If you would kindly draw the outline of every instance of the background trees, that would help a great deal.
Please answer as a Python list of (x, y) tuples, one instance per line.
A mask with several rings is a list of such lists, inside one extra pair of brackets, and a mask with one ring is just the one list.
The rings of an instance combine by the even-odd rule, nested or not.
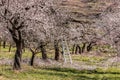
[(116, 52), (119, 53), (119, 47), (120, 49), (119, 45), (120, 46), (119, 42), (120, 40), (120, 36), (119, 38), (120, 32), (119, 34), (120, 30), (120, 23), (119, 25), (120, 19), (119, 21), (120, 17), (120, 14), (119, 16), (120, 11), (119, 6), (119, 2), (115, 3), (114, 3), (107, 8), (104, 13), (102, 13), (100, 18), (99, 25), (103, 30), (104, 32), (104, 34), (107, 34), (103, 37), (105, 41), (106, 40), (108, 43), (109, 44), (118, 51)]
[[(26, 46), (31, 45), (35, 45), (32, 43), (36, 43), (37, 47), (41, 50), (42, 54), (42, 58), (46, 60), (47, 59), (46, 46), (48, 42), (49, 44), (51, 37), (50, 39), (51, 35), (50, 31), (52, 28), (55, 33), (54, 34), (58, 33), (58, 31), (57, 30), (57, 33), (55, 28), (60, 29), (60, 27), (66, 22), (64, 22), (65, 20), (61, 18), (65, 18), (65, 19), (67, 18), (62, 16), (64, 16), (59, 10), (57, 7), (56, 1), (48, 0), (47, 1), (43, 0), (38, 0), (32, 1), (34, 0), (27, 1), (21, 0), (23, 1), (9, 1), (11, 0), (3, 1), (1, 0), (1, 11), (0, 16), (1, 20), (2, 31), (5, 31), (2, 28), (3, 28), (7, 29), (12, 38), (16, 45), (16, 50), (14, 62), (14, 69), (18, 69), (17, 70), (21, 68), (20, 61), (21, 63), (22, 50), (25, 46), (26, 44)], [(56, 36), (56, 38), (58, 37), (58, 34), (54, 36)], [(62, 34), (61, 30), (60, 33), (61, 34)], [(55, 40), (59, 40), (57, 39), (55, 39)], [(57, 19), (57, 23), (56, 21)], [(3, 32), (2, 34), (4, 34)]]
[[(107, 5), (103, 10), (97, 8), (102, 8), (100, 7), (102, 6), (94, 6), (89, 4), (89, 3), (93, 3), (95, 5), (100, 3), (94, 3), (98, 1), (89, 0), (91, 1), (81, 1), (80, 4), (85, 4), (83, 5), (79, 5), (72, 7), (68, 7), (71, 9), (65, 8), (68, 1), (50, 0), (15, 0), (17, 1), (11, 0), (1, 0), (0, 3), (0, 35), (1, 41), (6, 42), (14, 43), (16, 45), (16, 49), (14, 61), (14, 69), (18, 69), (17, 70), (21, 69), (21, 63), (20, 65), (23, 48), (29, 48), (33, 54), (31, 60), (31, 65), (33, 65), (34, 55), (38, 52), (37, 50), (41, 51), (42, 55), (42, 59), (47, 60), (48, 56), (47, 55), (47, 51), (46, 49), (48, 44), (52, 44), (54, 48), (55, 52), (55, 57), (54, 55), (55, 60), (59, 60), (60, 50), (60, 44), (61, 40), (65, 39), (69, 42), (70, 47), (73, 46), (72, 53), (80, 54), (82, 53), (91, 51), (93, 47), (97, 44), (97, 42), (105, 40), (110, 44), (115, 47), (119, 53), (119, 4), (114, 3), (114, 4)], [(78, 11), (81, 7), (83, 8), (82, 12), (78, 12)], [(69, 0), (67, 5), (71, 5)], [(97, 13), (96, 10), (96, 9), (100, 10)], [(104, 32), (100, 32), (99, 30), (100, 29)], [(73, 1), (72, 1), (70, 2), (77, 3)]]

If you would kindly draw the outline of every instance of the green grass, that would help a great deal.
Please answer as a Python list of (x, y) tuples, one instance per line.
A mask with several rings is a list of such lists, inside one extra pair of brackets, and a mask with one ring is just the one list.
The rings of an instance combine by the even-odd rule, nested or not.
[(11, 51), (12, 52), (7, 52), (9, 51), (9, 47), (7, 45), (6, 48), (0, 47), (0, 58), (10, 58), (10, 59), (14, 57), (14, 55), (16, 48), (12, 48)]
[(105, 57), (96, 56), (92, 56), (82, 55), (72, 55), (73, 62), (74, 61), (83, 62), (89, 65), (92, 65), (100, 62), (106, 59)]
[[(56, 67), (52, 68), (35, 68), (27, 66), (24, 67), (22, 71), (18, 72), (14, 71), (10, 69), (10, 66), (9, 66), (5, 68), (3, 66), (1, 71), (0, 69), (1, 73), (0, 71), (0, 76), (5, 80), (119, 80), (120, 78), (120, 69), (115, 69), (117, 68), (112, 69), (110, 68), (107, 70), (100, 69), (92, 70), (79, 70), (68, 68), (56, 68), (58, 67), (54, 68)], [(1, 66), (0, 68), (1, 70)]]
[[(0, 58), (9, 58), (10, 59), (14, 57), (15, 52), (16, 48), (12, 48), (11, 51), (12, 52), (7, 52), (9, 51), (9, 47), (7, 45), (6, 48), (1, 47), (0, 52)], [(23, 51), (22, 58), (31, 58), (32, 54), (30, 51), (31, 50), (26, 49), (24, 53)], [(41, 52), (37, 54), (36, 53), (36, 57), (40, 57), (41, 58), (42, 57)], [(54, 54), (48, 54), (49, 59), (50, 58), (54, 58)], [(50, 51), (46, 53), (52, 53)], [(52, 50), (52, 52), (53, 52), (53, 51)]]
[[(44, 67), (46, 66), (38, 67), (31, 67), (27, 65), (23, 64), (22, 66), (22, 70), (19, 72), (17, 72), (12, 70), (12, 66), (2, 65), (0, 65), (0, 80), (120, 80), (120, 69), (119, 69), (115, 67), (110, 67), (106, 69), (98, 68), (94, 70), (79, 70), (68, 68), (59, 67), (51, 66), (47, 67), (49, 66)], [(95, 56), (79, 55), (72, 55), (72, 57), (73, 61), (82, 62), (92, 65), (93, 65), (98, 62), (102, 61), (106, 58), (105, 57)], [(0, 54), (0, 58), (10, 58), (10, 59), (14, 57), (15, 48), (13, 48), (11, 53), (7, 52), (8, 50), (8, 48), (3, 49), (2, 47), (2, 50)], [(27, 50), (22, 54), (23, 58), (30, 58), (31, 56), (31, 52), (28, 50)], [(50, 54), (54, 52), (53, 51), (47, 56), (50, 58), (54, 58), (54, 54)], [(41, 57), (41, 53), (40, 53), (35, 56)]]

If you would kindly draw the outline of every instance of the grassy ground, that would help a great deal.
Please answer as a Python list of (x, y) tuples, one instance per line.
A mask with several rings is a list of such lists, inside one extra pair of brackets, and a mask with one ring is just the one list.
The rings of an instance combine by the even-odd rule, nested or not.
[(26, 67), (24, 66), (23, 70), (22, 70), (19, 72), (11, 70), (9, 66), (5, 68), (3, 68), (5, 66), (2, 66), (2, 71), (1, 69), (0, 76), (0, 80), (119, 80), (120, 78), (120, 69), (110, 68), (106, 70), (99, 69), (93, 70), (79, 70), (67, 68), (54, 68), (56, 67), (52, 68), (35, 68), (27, 66)]
[[(30, 67), (29, 65), (25, 64), (22, 65), (22, 70), (18, 72), (19, 71), (14, 71), (12, 70), (12, 66), (6, 65), (0, 65), (0, 80), (120, 80), (120, 69), (114, 66), (114, 67), (103, 68), (99, 67), (95, 69), (91, 70), (87, 69), (77, 70), (79, 69), (74, 69), (70, 67), (64, 68), (66, 67), (56, 66), (58, 67), (54, 66), (50, 66), (44, 67), (46, 66), (39, 67), (41, 66)], [(76, 62), (88, 63), (86, 64), (89, 65), (96, 65), (96, 63), (100, 62), (106, 59), (105, 57), (95, 56), (76, 55), (72, 55), (73, 61)], [(2, 47), (0, 54), (0, 59), (5, 58), (11, 59), (15, 56), (14, 55), (15, 48), (13, 48), (11, 53), (8, 52), (8, 48), (3, 49)], [(27, 52), (23, 53), (23, 58), (29, 58), (31, 57), (31, 53), (29, 51), (25, 51)], [(55, 54), (48, 54), (49, 58), (53, 58), (53, 55)], [(41, 57), (41, 54), (37, 54), (38, 57)], [(79, 66), (83, 66), (81, 65), (83, 64), (79, 63)]]

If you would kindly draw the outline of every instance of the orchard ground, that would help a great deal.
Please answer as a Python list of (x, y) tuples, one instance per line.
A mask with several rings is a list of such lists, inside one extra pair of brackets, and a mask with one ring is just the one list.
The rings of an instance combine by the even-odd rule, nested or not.
[(82, 55), (72, 55), (73, 62), (72, 64), (68, 63), (63, 63), (63, 60), (57, 61), (54, 60), (54, 53), (53, 51), (49, 51), (48, 54), (49, 59), (46, 61), (42, 60), (41, 57), (41, 53), (37, 54), (34, 63), (34, 67), (31, 67), (29, 64), (30, 59), (31, 55), (31, 51), (30, 53), (27, 49), (23, 54), (22, 65), (22, 70), (18, 71), (16, 71), (12, 70), (12, 66), (13, 62), (14, 54), (15, 49), (13, 47), (11, 52), (8, 52), (8, 48), (1, 48), (0, 55), (0, 80), (49, 80), (47, 79), (52, 80), (120, 80), (120, 57), (116, 57), (112, 55), (105, 53), (100, 53), (98, 54), (94, 52), (81, 54)]

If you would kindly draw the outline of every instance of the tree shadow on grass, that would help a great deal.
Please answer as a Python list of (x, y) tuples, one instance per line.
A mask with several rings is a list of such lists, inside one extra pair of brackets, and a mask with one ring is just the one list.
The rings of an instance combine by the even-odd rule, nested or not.
[[(50, 71), (63, 72), (63, 73), (66, 72), (66, 73), (72, 73), (72, 74), (70, 74), (70, 77), (72, 77), (74, 80), (98, 80), (99, 79), (99, 80), (120, 80), (120, 77), (117, 77), (117, 76), (115, 77), (116, 73), (118, 75), (120, 74), (120, 72), (104, 72), (104, 71), (98, 71), (97, 69), (96, 70), (76, 70), (76, 69), (70, 69), (70, 68), (44, 68), (44, 69), (49, 71), (50, 70)], [(113, 76), (105, 77), (104, 74), (106, 75), (106, 74), (111, 74), (114, 75), (114, 77)], [(94, 75), (94, 77), (91, 77), (90, 74), (93, 74)], [(100, 78), (98, 76), (102, 75), (102, 77)], [(76, 75), (73, 75), (73, 74), (76, 74)], [(82, 74), (84, 74), (83, 76)], [(81, 75), (80, 75), (81, 74)], [(95, 74), (95, 75), (94, 74)], [(96, 75), (97, 75), (97, 76)]]
[[(50, 77), (50, 80), (54, 80), (56, 79), (51, 79), (52, 76), (55, 76), (59, 78), (59, 77), (63, 79), (64, 80), (68, 80), (66, 79), (70, 78), (70, 80), (120, 80), (120, 77), (116, 77), (108, 76), (110, 77), (105, 77), (104, 74), (117, 74), (114, 72), (109, 72), (105, 73), (103, 72), (99, 72), (96, 70), (80, 70), (82, 71), (79, 70), (67, 68), (41, 68), (36, 70), (32, 69), (34, 70), (29, 70), (21, 72), (20, 74), (26, 74), (26, 73), (30, 76), (34, 74), (34, 75), (38, 76), (42, 75), (43, 76), (49, 76), (44, 78), (46, 79), (45, 80), (49, 79)], [(7, 73), (9, 70), (11, 74), (12, 72), (12, 70), (10, 69), (6, 69)], [(102, 75), (102, 77), (101, 78), (97, 76)], [(95, 76), (91, 76), (91, 74), (93, 75)], [(0, 76), (2, 75), (1, 73)], [(119, 72), (118, 74), (120, 74)], [(18, 75), (19, 77), (19, 74)], [(97, 74), (99, 75), (96, 75)], [(25, 78), (25, 75), (24, 76)]]
[[(70, 78), (70, 80), (98, 80), (94, 78), (91, 78), (88, 76), (77, 75), (67, 74), (60, 72), (49, 72), (45, 71), (47, 72), (36, 71), (32, 71), (32, 72), (27, 73), (30, 74), (34, 74), (39, 75), (37, 74), (42, 75), (50, 75), (47, 77), (52, 76), (54, 76), (62, 78), (64, 80), (64, 79), (67, 80), (67, 78)], [(54, 80), (53, 78), (52, 80)], [(45, 79), (46, 79), (46, 78), (45, 77)]]
[[(50, 80), (54, 80), (56, 79), (51, 79), (52, 76), (55, 76), (59, 78), (59, 77), (63, 79), (64, 80), (64, 79), (67, 80), (69, 77), (70, 79), (71, 80), (94, 80), (94, 78), (89, 78), (91, 77), (79, 75), (69, 74), (69, 72), (65, 71), (61, 71), (63, 70), (59, 71), (55, 70), (51, 69), (51, 70), (46, 69), (42, 69), (40, 70), (36, 71), (38, 70), (29, 70), (21, 72), (20, 73), (19, 75), (18, 73), (16, 77), (12, 77), (12, 79), (15, 78), (13, 79), (17, 79), (18, 76), (21, 76), (21, 73), (23, 75), (24, 74), (23, 78), (24, 77), (25, 77), (26, 74), (30, 76), (34, 74), (34, 75), (39, 76), (39, 75), (44, 76), (49, 76), (44, 78), (46, 80), (49, 78)], [(0, 74), (0, 77), (2, 75), (6, 77), (7, 78), (11, 78), (11, 76), (15, 74), (12, 69), (9, 68), (4, 70), (6, 70), (6, 72), (10, 72), (10, 75), (4, 74)], [(49, 67), (49, 69), (50, 69), (50, 68)], [(57, 69), (57, 68), (56, 67), (56, 69)]]
[[(54, 76), (62, 78), (63, 80), (67, 80), (67, 78), (70, 78), (70, 80), (119, 80), (120, 78), (120, 77), (107, 77), (103, 76), (102, 78), (97, 77), (99, 76), (95, 76), (93, 77), (89, 76), (89, 73), (88, 75), (84, 74), (86, 75), (80, 75), (68, 74), (70, 73), (66, 74), (63, 72), (64, 73), (60, 72), (51, 72), (45, 71), (47, 72), (35, 71), (31, 71), (33, 72), (29, 72), (28, 74), (32, 74), (39, 75), (37, 74), (42, 75), (50, 75), (47, 77), (51, 80), (51, 77), (50, 79), (49, 76)], [(54, 79), (52, 79), (52, 80), (56, 80)], [(76, 73), (75, 72), (75, 74), (76, 74)], [(46, 80), (46, 77), (45, 78)]]
[(43, 69), (55, 71), (62, 72), (66, 72), (78, 74), (85, 74), (83, 73), (88, 74), (120, 74), (120, 72), (111, 72), (97, 71), (96, 69), (94, 70), (79, 70), (67, 68), (43, 68)]

